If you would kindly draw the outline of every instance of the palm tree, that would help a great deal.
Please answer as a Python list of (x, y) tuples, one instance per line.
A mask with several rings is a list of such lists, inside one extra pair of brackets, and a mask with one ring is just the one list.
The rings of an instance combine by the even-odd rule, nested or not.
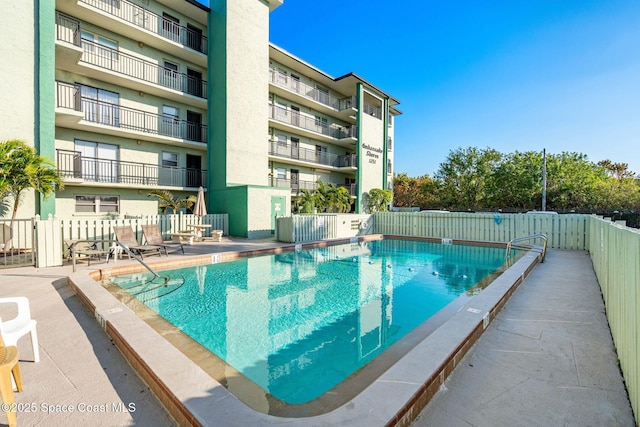
[(33, 147), (20, 140), (9, 140), (0, 142), (0, 195), (2, 199), (9, 197), (13, 199), (12, 212), (12, 222), (16, 217), (18, 208), (22, 201), (26, 190), (32, 188), (46, 198), (56, 192), (56, 187), (61, 189), (65, 186), (53, 162), (39, 155)]
[(391, 202), (393, 198), (393, 192), (390, 190), (385, 190), (377, 188), (372, 188), (366, 196), (365, 199), (365, 206), (368, 212), (372, 213), (380, 211), (387, 211), (387, 204)]
[(191, 209), (193, 207), (197, 200), (196, 196), (192, 195), (182, 199), (173, 196), (171, 192), (167, 190), (153, 190), (148, 193), (148, 197), (156, 197), (159, 201), (159, 208), (163, 214), (170, 210), (176, 213), (183, 207), (187, 209)]
[(333, 183), (326, 183), (319, 179), (317, 181), (318, 187), (312, 192), (302, 189), (294, 201), (295, 207), (301, 213), (312, 213), (314, 209), (321, 212), (348, 212), (351, 208), (352, 200), (351, 196), (346, 188), (337, 186)]

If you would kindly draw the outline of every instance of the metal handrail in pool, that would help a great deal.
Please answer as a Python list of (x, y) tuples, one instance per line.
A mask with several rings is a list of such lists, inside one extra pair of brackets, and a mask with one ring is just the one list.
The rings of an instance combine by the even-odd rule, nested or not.
[[(506, 254), (505, 256), (507, 260), (510, 255), (511, 249), (514, 245), (513, 244), (517, 242), (520, 242), (529, 240), (542, 239), (543, 243), (541, 257), (541, 264), (544, 260), (546, 255), (547, 243), (547, 237), (545, 233), (536, 234), (527, 236), (519, 237), (511, 239), (507, 244), (506, 249)], [(519, 248), (530, 249), (533, 245), (525, 245), (521, 246), (515, 246), (515, 247)]]

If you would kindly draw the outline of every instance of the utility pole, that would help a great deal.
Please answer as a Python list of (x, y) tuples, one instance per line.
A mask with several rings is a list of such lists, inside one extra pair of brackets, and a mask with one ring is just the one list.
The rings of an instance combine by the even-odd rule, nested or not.
[(541, 210), (546, 212), (546, 187), (547, 183), (546, 170), (546, 149), (543, 149), (543, 155), (542, 176), (542, 206)]

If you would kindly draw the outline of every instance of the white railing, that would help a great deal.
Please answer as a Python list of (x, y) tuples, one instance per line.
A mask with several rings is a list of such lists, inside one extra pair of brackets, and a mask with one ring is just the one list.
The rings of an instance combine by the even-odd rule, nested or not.
[(36, 255), (34, 248), (35, 237), (34, 226), (34, 219), (0, 219), (0, 268), (10, 267), (31, 266), (35, 265)]
[(309, 215), (305, 214), (286, 217), (280, 217), (276, 219), (276, 239), (282, 242), (293, 243), (315, 241), (342, 238), (348, 238), (371, 233), (371, 216), (368, 214), (328, 214)]
[(626, 227), (620, 223), (592, 216), (588, 221), (590, 233), (588, 249), (601, 290), (606, 309), (606, 314), (622, 372), (628, 392), (631, 405), (637, 418), (640, 413), (640, 310), (640, 230)]
[(174, 215), (153, 215), (134, 217), (122, 219), (96, 219), (84, 218), (62, 219), (51, 217), (46, 220), (35, 219), (36, 238), (35, 249), (37, 254), (36, 267), (46, 267), (62, 265), (63, 257), (67, 255), (64, 240), (114, 240), (113, 226), (120, 225), (130, 225), (136, 234), (139, 242), (143, 242), (142, 233), (142, 225), (157, 224), (165, 240), (170, 240), (172, 233), (176, 233), (186, 228), (190, 225), (205, 224), (212, 225), (211, 229), (223, 230), (223, 234), (228, 235), (228, 214), (208, 214), (201, 218), (190, 214), (178, 214)]
[(500, 242), (505, 243), (514, 238), (536, 234), (546, 234), (548, 239), (548, 247), (563, 249), (583, 250), (587, 248), (588, 236), (587, 215), (576, 214), (562, 215), (497, 214), (493, 213), (445, 213), (387, 212), (379, 212), (374, 214), (374, 233), (435, 238), (449, 238), (459, 240), (466, 240)]

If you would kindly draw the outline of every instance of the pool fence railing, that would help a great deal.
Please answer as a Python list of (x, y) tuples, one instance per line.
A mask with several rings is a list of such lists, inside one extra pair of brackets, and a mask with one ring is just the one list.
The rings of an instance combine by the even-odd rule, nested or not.
[[(626, 227), (624, 222), (583, 214), (550, 215), (418, 212), (378, 212), (373, 214), (337, 214), (297, 215), (276, 218), (275, 238), (280, 241), (292, 243), (355, 237), (367, 234), (379, 234), (507, 243), (510, 239), (538, 234), (546, 234), (549, 249), (588, 251), (601, 288), (607, 316), (633, 410), (637, 418), (640, 413), (640, 230)], [(30, 247), (35, 256), (35, 267), (44, 267), (62, 265), (65, 249), (64, 240), (100, 240), (113, 238), (112, 225), (131, 225), (141, 242), (141, 225), (158, 224), (165, 239), (169, 239), (170, 233), (179, 231), (190, 225), (207, 224), (228, 234), (228, 215), (206, 215), (201, 219), (193, 215), (180, 214), (175, 215), (156, 215), (117, 219), (60, 219), (55, 217), (15, 220), (12, 226), (10, 220), (0, 220), (1, 253), (6, 257), (9, 250), (17, 250), (28, 254)], [(27, 265), (34, 265), (32, 258), (25, 256)]]
[(33, 247), (35, 254), (35, 266), (39, 268), (63, 265), (63, 260), (68, 254), (68, 249), (63, 242), (71, 240), (114, 240), (113, 226), (131, 226), (139, 242), (143, 243), (142, 225), (157, 224), (164, 240), (171, 240), (171, 233), (178, 233), (192, 225), (209, 224), (213, 230), (222, 230), (224, 235), (228, 235), (229, 226), (228, 221), (228, 214), (209, 214), (200, 218), (195, 215), (179, 213), (181, 214), (155, 215), (136, 216), (116, 219), (66, 218), (59, 218), (51, 216), (47, 219), (40, 219), (37, 215), (34, 220), (35, 239)]

